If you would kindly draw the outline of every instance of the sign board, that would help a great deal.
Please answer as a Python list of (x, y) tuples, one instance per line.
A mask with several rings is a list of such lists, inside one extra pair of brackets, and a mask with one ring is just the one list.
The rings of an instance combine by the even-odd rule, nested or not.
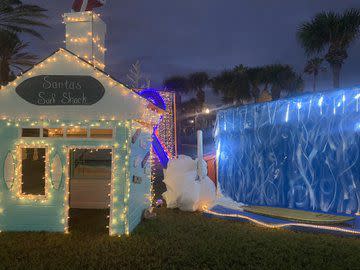
[(30, 78), (24, 81), (16, 87), (16, 93), (22, 98), (28, 102), (35, 105), (44, 106), (69, 105), (92, 105), (98, 102), (104, 96), (105, 90), (104, 86), (96, 79), (90, 76), (55, 75), (42, 75)]

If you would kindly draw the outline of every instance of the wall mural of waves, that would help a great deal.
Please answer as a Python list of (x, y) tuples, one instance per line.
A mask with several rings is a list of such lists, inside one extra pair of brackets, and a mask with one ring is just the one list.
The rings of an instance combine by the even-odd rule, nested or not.
[(336, 213), (355, 213), (359, 211), (360, 201), (360, 88), (354, 88), (327, 92), (306, 94), (301, 96), (265, 103), (236, 107), (218, 112), (215, 134), (217, 147), (218, 169), (218, 181), (222, 193), (237, 201), (252, 205), (264, 205)]

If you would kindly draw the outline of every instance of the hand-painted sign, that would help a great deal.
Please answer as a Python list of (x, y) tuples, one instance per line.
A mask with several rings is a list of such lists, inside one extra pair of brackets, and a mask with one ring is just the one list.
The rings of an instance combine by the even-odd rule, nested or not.
[(98, 102), (103, 96), (105, 92), (104, 86), (96, 79), (90, 76), (57, 75), (43, 75), (39, 76), (33, 77), (24, 81), (16, 87), (16, 93), (22, 98), (28, 102), (35, 105), (43, 106), (66, 105), (92, 105)]

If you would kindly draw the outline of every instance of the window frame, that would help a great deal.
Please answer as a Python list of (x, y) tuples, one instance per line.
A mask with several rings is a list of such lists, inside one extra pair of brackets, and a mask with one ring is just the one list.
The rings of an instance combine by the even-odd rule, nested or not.
[[(76, 127), (66, 126), (62, 129), (64, 129), (64, 136), (63, 138), (71, 140), (77, 140), (88, 139), (89, 137), (89, 129), (86, 127)], [(78, 128), (82, 130), (85, 130), (86, 132), (86, 136), (84, 137), (68, 137), (68, 129), (72, 129), (70, 128)]]
[[(46, 126), (48, 127), (41, 126), (35, 125), (37, 126), (23, 126), (19, 127), (19, 137), (20, 139), (29, 140), (39, 139), (54, 140), (58, 139), (71, 140), (80, 140), (97, 141), (106, 140), (111, 141), (115, 140), (116, 136), (116, 130), (118, 130), (114, 127), (109, 128), (107, 127), (89, 127), (79, 126), (80, 129), (86, 129), (87, 133), (87, 137), (68, 137), (67, 134), (67, 129), (72, 128), (74, 127), (70, 126)], [(110, 138), (92, 138), (91, 135), (91, 129), (97, 129), (112, 130), (112, 137)], [(63, 131), (63, 136), (61, 137), (45, 137), (43, 136), (44, 132), (44, 129), (60, 129), (60, 127)], [(32, 129), (40, 129), (40, 137), (22, 137), (22, 130), (27, 128)]]
[[(50, 149), (48, 145), (39, 145), (35, 144), (35, 145), (28, 146), (30, 145), (18, 145), (16, 146), (17, 150), (17, 159), (18, 157), (17, 165), (18, 171), (15, 184), (17, 196), (21, 199), (26, 199), (34, 201), (44, 201), (48, 199), (49, 197), (49, 192), (51, 185), (50, 161)], [(23, 182), (22, 173), (22, 168), (23, 164), (22, 155), (23, 149), (33, 149), (36, 148), (40, 148), (45, 149), (45, 185), (44, 189), (45, 189), (44, 195), (24, 194), (22, 188), (22, 180)]]
[[(39, 126), (23, 126), (19, 128), (19, 137), (25, 139), (35, 139), (42, 138), (43, 134), (43, 127)], [(39, 129), (40, 133), (39, 132), (39, 137), (24, 137), (22, 136), (23, 132), (23, 129)]]
[[(100, 140), (114, 140), (115, 138), (115, 130), (117, 129), (113, 128), (107, 128), (95, 127), (92, 127), (88, 128), (88, 133), (89, 139)], [(93, 130), (111, 130), (112, 132), (111, 137), (107, 138), (97, 138), (91, 137), (91, 131)]]
[[(42, 133), (41, 131), (42, 137), (40, 138), (47, 139), (65, 139), (66, 137), (66, 128), (62, 127), (55, 127), (49, 126), (51, 127), (42, 127)], [(48, 129), (46, 130), (53, 129), (62, 129), (62, 136), (60, 137), (44, 137), (44, 129)]]

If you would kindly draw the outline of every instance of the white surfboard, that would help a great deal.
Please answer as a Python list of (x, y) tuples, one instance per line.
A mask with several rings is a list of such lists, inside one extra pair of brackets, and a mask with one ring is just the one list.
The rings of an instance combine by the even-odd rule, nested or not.
[(12, 186), (14, 181), (15, 175), (15, 165), (13, 156), (10, 151), (5, 159), (4, 168), (4, 179), (9, 190)]
[(56, 189), (58, 189), (60, 185), (61, 181), (63, 168), (62, 167), (62, 163), (60, 158), (58, 154), (57, 153), (53, 160), (51, 167), (52, 175), (52, 179), (53, 187)]

